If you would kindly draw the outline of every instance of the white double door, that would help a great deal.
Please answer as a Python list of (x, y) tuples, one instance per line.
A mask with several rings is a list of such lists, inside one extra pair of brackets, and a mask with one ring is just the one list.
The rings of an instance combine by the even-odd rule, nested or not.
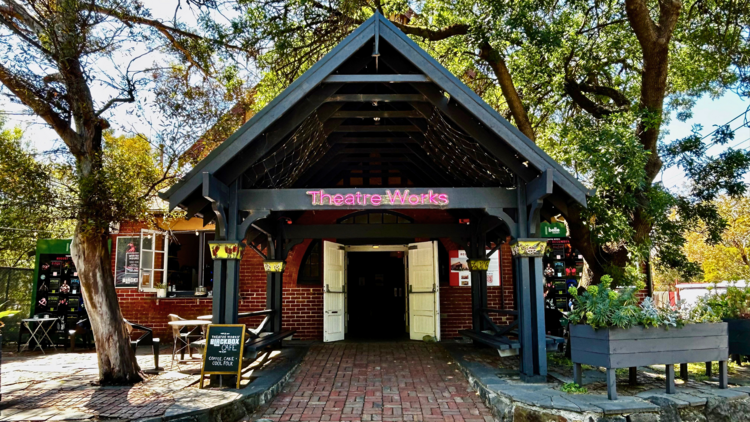
[[(428, 335), (438, 340), (440, 339), (439, 297), (437, 241), (408, 244), (408, 312), (410, 339), (421, 340)], [(347, 318), (346, 301), (346, 246), (324, 240), (323, 245), (324, 325), (324, 342), (340, 341), (345, 338)], [(370, 306), (379, 306), (376, 302)]]

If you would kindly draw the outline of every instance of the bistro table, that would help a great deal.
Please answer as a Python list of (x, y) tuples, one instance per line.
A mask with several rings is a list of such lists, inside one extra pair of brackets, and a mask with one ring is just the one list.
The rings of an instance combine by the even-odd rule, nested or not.
[[(56, 350), (55, 342), (49, 337), (49, 333), (60, 319), (56, 317), (50, 318), (32, 318), (22, 319), (22, 324), (30, 332), (30, 337), (28, 341), (19, 348), (19, 351), (28, 350), (31, 342), (34, 341), (35, 345), (32, 351), (38, 348), (44, 353), (42, 343), (46, 338), (52, 347)], [(36, 326), (33, 329), (32, 326)]]
[[(186, 348), (193, 345), (202, 345), (206, 326), (211, 324), (210, 321), (195, 319), (197, 320), (183, 320), (169, 321), (168, 323), (170, 326), (182, 328), (187, 328), (186, 339), (198, 337), (201, 339), (191, 343), (187, 342), (178, 350), (173, 351), (173, 362), (175, 353), (180, 352), (181, 356), (180, 362), (202, 360), (199, 358), (184, 359), (184, 353)], [(191, 355), (192, 355), (192, 351), (188, 350)], [(199, 329), (201, 333), (197, 333)]]

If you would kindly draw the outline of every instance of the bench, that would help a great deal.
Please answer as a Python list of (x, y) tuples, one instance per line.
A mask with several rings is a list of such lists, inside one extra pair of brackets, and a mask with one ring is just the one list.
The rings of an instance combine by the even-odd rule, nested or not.
[(244, 349), (245, 357), (254, 360), (257, 356), (258, 352), (267, 347), (275, 345), (277, 343), (281, 343), (283, 339), (291, 336), (297, 332), (293, 330), (271, 333), (251, 339), (245, 342)]
[(511, 340), (506, 337), (502, 337), (482, 332), (471, 330), (462, 330), (458, 332), (463, 336), (470, 338), (474, 341), (493, 347), (499, 350), (520, 349), (521, 345), (517, 340)]

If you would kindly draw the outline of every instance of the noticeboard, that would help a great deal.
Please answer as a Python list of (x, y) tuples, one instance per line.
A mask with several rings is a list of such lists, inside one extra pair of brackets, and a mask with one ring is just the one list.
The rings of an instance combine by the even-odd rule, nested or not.
[(213, 374), (226, 375), (237, 375), (237, 389), (240, 385), (240, 375), (242, 368), (242, 360), (246, 326), (243, 324), (213, 324), (208, 326), (206, 336), (206, 341), (203, 356), (203, 361), (201, 372), (200, 388), (203, 388), (204, 376)]
[(118, 236), (116, 243), (115, 276), (115, 287), (120, 288), (127, 287), (134, 288), (138, 288), (138, 281), (140, 262), (140, 254), (139, 250), (140, 244), (140, 236)]

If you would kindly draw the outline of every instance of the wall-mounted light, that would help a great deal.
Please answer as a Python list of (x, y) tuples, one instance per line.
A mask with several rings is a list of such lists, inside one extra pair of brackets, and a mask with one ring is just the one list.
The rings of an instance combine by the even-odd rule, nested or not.
[(372, 245), (373, 249), (379, 249), (379, 246), (378, 245), (374, 245), (373, 247)]
[(199, 233), (196, 229), (195, 234), (197, 236), (199, 236)]

